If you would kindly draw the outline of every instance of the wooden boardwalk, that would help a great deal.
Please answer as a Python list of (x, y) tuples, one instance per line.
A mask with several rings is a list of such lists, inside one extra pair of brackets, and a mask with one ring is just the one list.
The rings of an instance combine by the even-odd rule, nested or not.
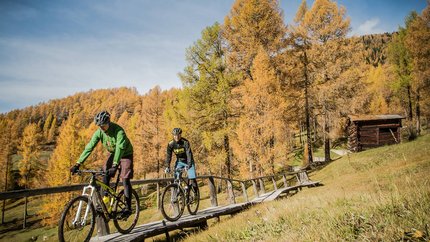
[(207, 220), (225, 215), (232, 215), (245, 209), (252, 205), (263, 202), (275, 200), (283, 194), (292, 191), (298, 191), (301, 187), (306, 186), (314, 185), (320, 182), (315, 182), (312, 184), (306, 184), (277, 189), (277, 190), (262, 194), (258, 197), (248, 202), (208, 208), (200, 211), (195, 215), (183, 215), (178, 221), (170, 222), (164, 220), (141, 225), (132, 230), (132, 232), (128, 234), (124, 234), (116, 233), (99, 237), (93, 237), (91, 241), (119, 242), (126, 241), (142, 241), (146, 238), (162, 234), (166, 234), (170, 231), (173, 231), (179, 229), (193, 227), (200, 227), (204, 228), (207, 224)]
[[(207, 220), (225, 215), (231, 215), (239, 212), (254, 204), (274, 200), (289, 192), (297, 192), (304, 187), (310, 187), (319, 185), (319, 181), (311, 181), (308, 176), (308, 172), (305, 168), (297, 171), (265, 176), (252, 178), (247, 180), (241, 180), (210, 175), (203, 175), (197, 177), (201, 183), (206, 182), (209, 189), (209, 199), (211, 207), (200, 211), (195, 215), (185, 215), (176, 222), (159, 221), (146, 224), (139, 225), (129, 234), (124, 235), (119, 233), (109, 234), (109, 225), (101, 216), (97, 216), (96, 220), (97, 232), (97, 237), (92, 238), (92, 241), (142, 241), (146, 238), (158, 235), (165, 234), (168, 241), (169, 239), (169, 232), (180, 229), (192, 227), (207, 228)], [(0, 202), (2, 199), (5, 206), (5, 200), (25, 198), (36, 196), (44, 196), (52, 194), (69, 192), (81, 190), (86, 184), (73, 185), (57, 187), (51, 187), (35, 189), (27, 189), (15, 191), (0, 192)], [(157, 178), (132, 181), (132, 185), (136, 186), (141, 185), (154, 185), (157, 189), (157, 205), (161, 194), (161, 187), (172, 181), (172, 178)], [(222, 183), (226, 184), (226, 194), (230, 205), (224, 206), (219, 206), (217, 199), (218, 194), (215, 179)], [(236, 195), (243, 196), (244, 203), (236, 203)], [(23, 212), (23, 227), (26, 227), (27, 213)], [(249, 190), (253, 191), (253, 200), (248, 196)], [(272, 191), (266, 193), (266, 188), (273, 189)], [(3, 206), (2, 216), (4, 216), (5, 210)], [(23, 206), (26, 212), (27, 205)]]

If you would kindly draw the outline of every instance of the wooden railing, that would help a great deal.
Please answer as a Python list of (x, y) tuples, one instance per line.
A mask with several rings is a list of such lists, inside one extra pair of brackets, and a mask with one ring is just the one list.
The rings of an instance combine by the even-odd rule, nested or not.
[[(209, 175), (198, 176), (197, 180), (207, 180), (208, 182), (210, 201), (212, 207), (216, 207), (219, 205), (218, 200), (218, 194), (215, 179), (227, 182), (227, 191), (229, 203), (234, 205), (236, 202), (235, 187), (236, 184), (240, 191), (245, 202), (249, 202), (251, 199), (246, 188), (253, 187), (254, 198), (258, 198), (262, 194), (266, 193), (266, 188), (265, 183), (270, 182), (273, 186), (273, 190), (277, 190), (278, 186), (276, 181), (282, 179), (282, 182), (285, 188), (300, 184), (311, 185), (313, 184), (305, 184), (308, 180), (307, 172), (304, 170), (293, 172), (277, 175), (258, 177), (246, 180), (242, 180)], [(35, 196), (45, 195), (68, 192), (78, 191), (88, 184), (83, 184), (64, 186), (35, 189), (29, 189), (13, 191), (3, 192), (0, 193), (0, 200), (24, 198)], [(131, 181), (132, 185), (156, 184), (157, 188), (157, 209), (160, 205), (161, 190), (160, 185), (173, 181), (173, 178), (161, 178), (157, 179), (150, 179)], [(24, 226), (25, 228), (26, 217), (26, 213), (24, 210)], [(106, 235), (102, 232), (99, 236)], [(103, 227), (108, 226), (105, 223)], [(99, 231), (105, 231), (103, 228)], [(3, 208), (2, 213), (5, 212)], [(296, 184), (293, 184), (295, 180)]]

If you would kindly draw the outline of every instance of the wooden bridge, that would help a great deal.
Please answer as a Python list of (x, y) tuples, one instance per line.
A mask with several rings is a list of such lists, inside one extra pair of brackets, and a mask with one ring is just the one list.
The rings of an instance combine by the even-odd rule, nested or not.
[[(290, 192), (297, 192), (304, 187), (316, 186), (321, 183), (318, 181), (311, 181), (306, 170), (300, 170), (300, 171), (283, 174), (255, 178), (247, 180), (242, 180), (232, 179), (214, 176), (200, 176), (196, 178), (202, 181), (207, 180), (208, 184), (211, 207), (200, 210), (196, 215), (184, 215), (178, 221), (170, 222), (163, 220), (140, 225), (136, 226), (131, 233), (125, 235), (118, 233), (110, 234), (108, 224), (102, 219), (97, 219), (97, 236), (92, 238), (92, 241), (142, 241), (146, 238), (162, 234), (166, 235), (167, 240), (169, 240), (169, 232), (180, 229), (194, 227), (198, 227), (203, 229), (207, 227), (207, 221), (225, 215), (231, 215), (239, 212), (255, 204), (267, 201), (270, 201)], [(39, 189), (24, 190), (0, 193), (0, 200), (10, 199), (65, 192), (81, 190), (85, 184)], [(218, 193), (215, 184), (215, 179), (226, 182), (229, 205), (219, 206), (217, 196)], [(160, 184), (172, 181), (171, 177), (161, 179), (152, 179), (135, 181), (131, 182), (134, 186), (144, 184), (157, 184), (157, 204), (160, 204)], [(237, 203), (236, 194), (242, 195), (243, 202)], [(247, 186), (250, 190), (252, 185), (253, 195), (252, 200), (248, 194)], [(271, 191), (266, 192), (267, 187), (271, 187)], [(24, 224), (26, 220), (24, 212)]]

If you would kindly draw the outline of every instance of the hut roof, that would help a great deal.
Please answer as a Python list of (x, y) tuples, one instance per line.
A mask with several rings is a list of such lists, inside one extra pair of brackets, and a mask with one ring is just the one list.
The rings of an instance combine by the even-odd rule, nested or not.
[(355, 121), (360, 121), (377, 120), (383, 120), (398, 119), (402, 119), (406, 118), (399, 115), (350, 115), (348, 116), (350, 120), (350, 121), (354, 122)]

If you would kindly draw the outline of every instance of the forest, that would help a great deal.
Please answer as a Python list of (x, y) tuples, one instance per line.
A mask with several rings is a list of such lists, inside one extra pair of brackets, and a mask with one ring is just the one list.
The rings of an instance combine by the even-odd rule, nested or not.
[[(175, 126), (183, 129), (183, 136), (191, 142), (198, 173), (240, 178), (261, 176), (285, 171), (294, 159), (301, 158), (304, 164), (312, 164), (313, 149), (328, 149), (345, 144), (348, 114), (399, 114), (403, 116), (403, 140), (415, 139), (430, 124), (430, 12), (429, 1), (422, 13), (411, 12), (397, 32), (360, 36), (349, 36), (350, 24), (346, 9), (331, 0), (315, 0), (311, 6), (304, 0), (296, 13), (293, 23), (285, 23), (283, 13), (277, 0), (236, 0), (222, 23), (216, 23), (203, 29), (200, 37), (186, 51), (186, 65), (179, 75), (183, 87), (164, 90), (157, 86), (141, 96), (135, 88), (128, 87), (92, 90), (60, 99), (52, 100), (22, 109), (0, 114), (0, 190), (5, 191), (65, 185), (79, 183), (78, 177), (72, 177), (68, 169), (75, 163), (97, 127), (93, 121), (95, 114), (103, 110), (110, 112), (112, 121), (124, 127), (134, 147), (135, 180), (162, 176), (166, 147), (171, 138), (171, 131)], [(107, 157), (100, 144), (85, 163), (88, 168), (101, 167)], [(45, 206), (43, 212), (51, 215), (59, 212), (57, 207), (63, 198), (53, 196)], [(326, 152), (326, 161), (330, 160), (330, 152)]]

